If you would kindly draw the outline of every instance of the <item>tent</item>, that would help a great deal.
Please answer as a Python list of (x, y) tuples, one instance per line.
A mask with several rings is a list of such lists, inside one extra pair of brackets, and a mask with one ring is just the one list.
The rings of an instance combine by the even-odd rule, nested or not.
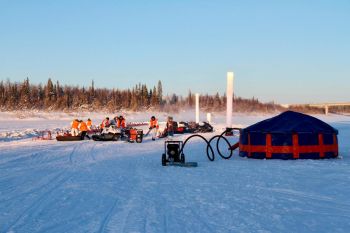
[(291, 111), (286, 111), (277, 116), (260, 122), (241, 130), (239, 146), (240, 151), (239, 155), (243, 157), (262, 159), (311, 159), (334, 158), (338, 157), (338, 141), (337, 139), (338, 131), (326, 123), (314, 117), (300, 113)]

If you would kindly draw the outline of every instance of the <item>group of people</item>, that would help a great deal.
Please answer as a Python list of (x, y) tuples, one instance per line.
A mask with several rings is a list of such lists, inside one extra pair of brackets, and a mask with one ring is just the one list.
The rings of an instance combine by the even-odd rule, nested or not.
[(146, 134), (150, 134), (152, 135), (152, 139), (153, 141), (158, 137), (164, 137), (168, 136), (172, 137), (174, 134), (174, 124), (173, 119), (172, 117), (168, 117), (164, 131), (161, 134), (159, 131), (159, 127), (158, 120), (154, 117), (156, 116), (152, 116), (150, 120), (149, 127), (149, 132)]
[(91, 139), (90, 138), (87, 134), (87, 131), (91, 130), (92, 124), (92, 122), (90, 118), (85, 122), (82, 120), (74, 119), (71, 124), (71, 135), (74, 136), (80, 136), (83, 138), (87, 137), (87, 138)]
[(105, 127), (109, 127), (110, 125), (114, 125), (118, 128), (125, 129), (126, 127), (126, 119), (121, 115), (118, 117), (114, 117), (111, 121), (108, 116), (104, 119), (100, 125), (101, 131), (102, 133), (102, 131)]
[[(71, 135), (74, 136), (80, 136), (84, 139), (86, 137), (90, 139), (90, 138), (87, 134), (87, 132), (91, 130), (92, 124), (92, 122), (90, 118), (85, 122), (77, 119), (76, 119), (72, 121), (71, 126)], [(118, 128), (125, 130), (126, 128), (126, 120), (122, 115), (114, 117), (111, 121), (107, 116), (101, 123), (100, 125), (101, 133), (105, 127), (110, 127), (108, 126), (114, 125)], [(149, 130), (147, 134), (146, 135), (150, 134), (152, 137), (153, 142), (159, 135), (159, 128), (158, 119), (154, 116), (152, 116), (149, 123)], [(172, 117), (168, 117), (168, 118), (164, 132), (160, 135), (164, 135), (173, 136), (173, 121)]]

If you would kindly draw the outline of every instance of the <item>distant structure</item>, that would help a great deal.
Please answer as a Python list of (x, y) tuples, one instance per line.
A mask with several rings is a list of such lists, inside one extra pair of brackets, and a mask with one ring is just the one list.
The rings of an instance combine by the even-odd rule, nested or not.
[(346, 103), (328, 103), (314, 104), (310, 104), (307, 106), (313, 107), (324, 108), (324, 111), (325, 115), (328, 115), (329, 111), (329, 107), (342, 106), (350, 106), (350, 102)]
[(306, 104), (291, 104), (287, 105), (287, 104), (281, 106), (288, 108), (292, 106), (294, 106), (299, 107), (297, 106), (304, 107), (310, 107), (323, 108), (324, 110), (325, 115), (328, 115), (329, 113), (329, 109), (330, 107), (343, 106), (350, 106), (350, 102), (342, 102), (338, 103), (324, 103)]

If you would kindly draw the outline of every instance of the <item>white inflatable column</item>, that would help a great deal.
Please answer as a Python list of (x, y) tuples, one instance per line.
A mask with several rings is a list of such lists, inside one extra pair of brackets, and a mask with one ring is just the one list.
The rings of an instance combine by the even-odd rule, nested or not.
[(231, 128), (232, 126), (232, 120), (233, 102), (233, 89), (234, 73), (232, 72), (227, 72), (227, 85), (226, 98), (227, 106), (226, 123), (226, 127)]
[(210, 125), (211, 123), (211, 113), (207, 113), (207, 121)]
[(196, 123), (199, 123), (199, 95), (197, 92), (195, 95), (196, 112)]

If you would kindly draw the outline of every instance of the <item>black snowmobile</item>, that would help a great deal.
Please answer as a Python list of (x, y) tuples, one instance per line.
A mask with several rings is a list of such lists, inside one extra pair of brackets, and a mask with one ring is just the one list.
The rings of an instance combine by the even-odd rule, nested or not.
[(113, 141), (124, 140), (130, 142), (134, 142), (141, 143), (143, 139), (143, 130), (133, 129), (133, 128), (122, 130), (114, 125), (110, 125), (112, 126), (107, 127), (106, 126), (100, 134), (93, 135), (92, 138), (95, 141)]
[(101, 133), (100, 134), (96, 134), (92, 136), (92, 139), (95, 141), (115, 141), (119, 140), (122, 134), (121, 129), (116, 127), (115, 125), (110, 125), (109, 127), (105, 127)]

